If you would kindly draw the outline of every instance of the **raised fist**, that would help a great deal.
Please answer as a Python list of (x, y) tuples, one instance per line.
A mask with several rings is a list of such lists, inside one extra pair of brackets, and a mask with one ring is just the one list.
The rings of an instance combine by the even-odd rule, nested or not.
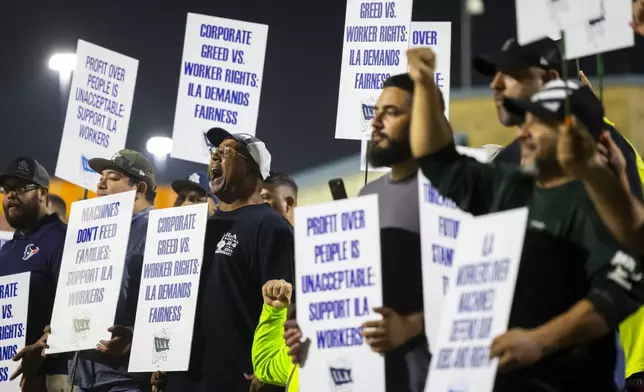
[(292, 285), (284, 280), (269, 280), (262, 288), (262, 293), (265, 304), (276, 309), (285, 309), (290, 303), (292, 295)]

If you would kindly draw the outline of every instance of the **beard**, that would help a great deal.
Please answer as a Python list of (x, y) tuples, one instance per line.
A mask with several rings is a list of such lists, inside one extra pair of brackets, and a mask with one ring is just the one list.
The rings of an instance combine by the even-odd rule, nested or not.
[(36, 226), (38, 222), (40, 214), (40, 206), (37, 200), (34, 200), (28, 203), (17, 203), (10, 205), (18, 209), (18, 211), (14, 211), (14, 216), (8, 213), (9, 208), (6, 203), (3, 206), (5, 217), (10, 226), (16, 230), (22, 231), (23, 230), (30, 229)]
[(504, 109), (502, 109), (502, 114), (499, 119), (502, 124), (503, 125), (508, 127), (513, 126), (519, 126), (523, 124), (525, 120), (525, 115), (521, 115), (509, 112), (508, 110)]
[(368, 149), (368, 160), (372, 167), (390, 167), (395, 164), (403, 162), (411, 158), (412, 156), (411, 150), (408, 137), (402, 140), (393, 140), (383, 133), (378, 131), (373, 131), (379, 133), (379, 136), (389, 141), (389, 145), (385, 148), (380, 147), (376, 144), (369, 142)]

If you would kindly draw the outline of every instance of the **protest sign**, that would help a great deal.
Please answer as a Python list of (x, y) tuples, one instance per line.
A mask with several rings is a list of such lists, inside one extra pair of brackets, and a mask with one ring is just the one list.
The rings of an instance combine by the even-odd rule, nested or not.
[(89, 167), (88, 160), (94, 158), (109, 158), (125, 147), (138, 68), (138, 60), (120, 54), (79, 39), (77, 47), (77, 63), (73, 76), (60, 149), (56, 167), (55, 176), (94, 192), (100, 176)]
[[(459, 232), (464, 222), (471, 218), (471, 215), (460, 210), (452, 200), (442, 197), (420, 170), (418, 173), (419, 193), (420, 229), (423, 240), (421, 244), (425, 330), (431, 348), (435, 346), (443, 308), (444, 298), (449, 286), (449, 276), (452, 270), (454, 254), (458, 239)], [(488, 158), (487, 150), (457, 146), (457, 150), (462, 154), (472, 157), (481, 162), (486, 162)]]
[(599, 18), (588, 20), (587, 23), (575, 25), (565, 30), (565, 36), (566, 58), (571, 59), (583, 57), (634, 46), (634, 33), (628, 22), (632, 20), (632, 0), (601, 0), (603, 14)]
[[(445, 101), (445, 114), (449, 118), (450, 77), (451, 56), (451, 22), (411, 22), (411, 29), (412, 33), (410, 36), (409, 47), (431, 47), (437, 55), (437, 68), (435, 74), (435, 81), (442, 93)], [(361, 155), (360, 171), (366, 171), (367, 153), (370, 142), (362, 139), (360, 157)], [(369, 164), (368, 172), (389, 172), (391, 168), (385, 167), (374, 168)], [(370, 131), (367, 137), (370, 138)]]
[[(569, 4), (584, 4), (576, 6), (568, 15), (561, 16), (568, 19), (559, 19), (553, 16), (552, 0), (516, 0), (517, 34), (518, 42), (523, 45), (547, 37), (557, 40), (561, 38), (561, 30), (565, 32), (565, 58), (573, 59), (634, 46), (634, 33), (628, 23), (632, 18), (632, 0), (557, 0)], [(586, 16), (593, 13), (596, 7), (598, 1), (601, 11), (600, 16), (579, 22), (579, 15)], [(590, 11), (585, 10), (586, 6)]]
[(9, 378), (21, 363), (11, 360), (25, 345), (28, 311), (29, 294), (30, 284), (30, 272), (22, 273), (0, 277), (0, 306), (2, 310), (2, 318), (0, 322), (0, 331), (2, 331), (0, 338), (2, 342), (0, 349), (0, 390), (4, 392), (21, 392), (20, 384), (21, 377), (9, 382)]
[(329, 392), (344, 389), (379, 392), (385, 392), (384, 358), (373, 354), (362, 335), (360, 326), (363, 322), (381, 319), (380, 315), (372, 311), (373, 307), (382, 306), (382, 287), (380, 245), (380, 230), (377, 194), (327, 203), (295, 208), (296, 297), (297, 318), (304, 337), (310, 339), (307, 358), (300, 370), (299, 381), (301, 390), (313, 392)]
[(597, 19), (602, 17), (603, 12), (602, 5), (603, 0), (545, 0), (547, 6), (550, 14), (557, 25), (562, 30), (581, 24), (587, 23), (588, 21)]
[(171, 371), (188, 371), (203, 253), (206, 224), (208, 216), (208, 203), (150, 211), (145, 253), (138, 302), (134, 334), (128, 372)]
[(407, 69), (406, 51), (408, 47), (413, 0), (394, 0), (382, 2), (374, 2), (358, 0), (347, 0), (342, 61), (335, 135), (337, 139), (365, 140), (369, 138), (371, 130), (371, 120), (373, 116), (373, 107), (383, 86), (383, 82), (391, 75), (404, 73)]
[(498, 360), (489, 361), (489, 349), (493, 339), (507, 330), (516, 281), (519, 267), (528, 215), (528, 207), (471, 218), (460, 230), (450, 279), (453, 283), (447, 293), (437, 340), (435, 344), (425, 391), (462, 391), (493, 392)]
[(48, 339), (48, 354), (90, 349), (94, 349), (99, 341), (110, 339), (110, 333), (106, 330), (113, 325), (122, 283), (122, 277), (134, 206), (135, 190), (127, 192), (80, 201), (72, 203), (51, 321), (52, 332)]
[(0, 231), (0, 249), (3, 245), (4, 247), (4, 244), (12, 239), (14, 234), (13, 232), (5, 231)]
[(188, 13), (173, 133), (173, 148), (171, 157), (201, 163), (208, 164), (210, 144), (206, 138), (206, 132), (212, 127), (221, 127), (232, 133), (243, 133), (255, 135), (260, 99), (268, 31), (267, 25)]

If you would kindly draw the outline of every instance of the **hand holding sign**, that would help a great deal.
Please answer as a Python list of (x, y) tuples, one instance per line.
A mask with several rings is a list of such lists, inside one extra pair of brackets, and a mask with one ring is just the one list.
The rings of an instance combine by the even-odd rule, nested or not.
[(291, 303), (292, 289), (292, 285), (284, 280), (269, 280), (262, 288), (262, 293), (265, 304), (279, 310), (287, 307)]
[(373, 351), (382, 354), (386, 353), (401, 346), (412, 337), (408, 332), (410, 328), (405, 317), (401, 316), (392, 309), (384, 307), (377, 307), (372, 310), (382, 315), (382, 319), (377, 321), (369, 321), (362, 324), (363, 329), (362, 334)]
[(644, 36), (644, 0), (636, 0), (633, 4), (633, 21), (629, 23), (637, 34)]
[(96, 350), (109, 355), (122, 355), (128, 352), (132, 341), (133, 333), (131, 330), (122, 326), (116, 325), (108, 328), (108, 332), (112, 332), (112, 338), (109, 340), (100, 340), (96, 347)]
[(499, 361), (497, 370), (500, 372), (511, 370), (515, 368), (531, 365), (537, 362), (543, 357), (544, 353), (542, 346), (534, 330), (527, 330), (519, 328), (514, 328), (503, 334), (493, 340), (490, 350), (490, 359), (498, 357)]
[(10, 381), (15, 380), (18, 376), (23, 375), (23, 380), (33, 378), (41, 367), (44, 361), (44, 353), (43, 351), (46, 347), (47, 339), (51, 331), (50, 326), (46, 326), (40, 339), (35, 343), (24, 347), (11, 359), (14, 361), (21, 361), (21, 363), (11, 376)]

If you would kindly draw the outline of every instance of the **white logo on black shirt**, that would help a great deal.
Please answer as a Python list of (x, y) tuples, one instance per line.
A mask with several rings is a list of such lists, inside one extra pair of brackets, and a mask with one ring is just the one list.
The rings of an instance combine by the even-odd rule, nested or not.
[(626, 290), (632, 290), (632, 282), (640, 282), (644, 277), (641, 273), (636, 272), (637, 262), (629, 255), (621, 251), (617, 251), (611, 261), (611, 265), (615, 268), (608, 274), (608, 278), (612, 280)]
[(227, 233), (222, 236), (220, 241), (218, 242), (217, 247), (215, 254), (225, 254), (223, 255), (231, 256), (238, 244), (237, 238), (235, 234)]

